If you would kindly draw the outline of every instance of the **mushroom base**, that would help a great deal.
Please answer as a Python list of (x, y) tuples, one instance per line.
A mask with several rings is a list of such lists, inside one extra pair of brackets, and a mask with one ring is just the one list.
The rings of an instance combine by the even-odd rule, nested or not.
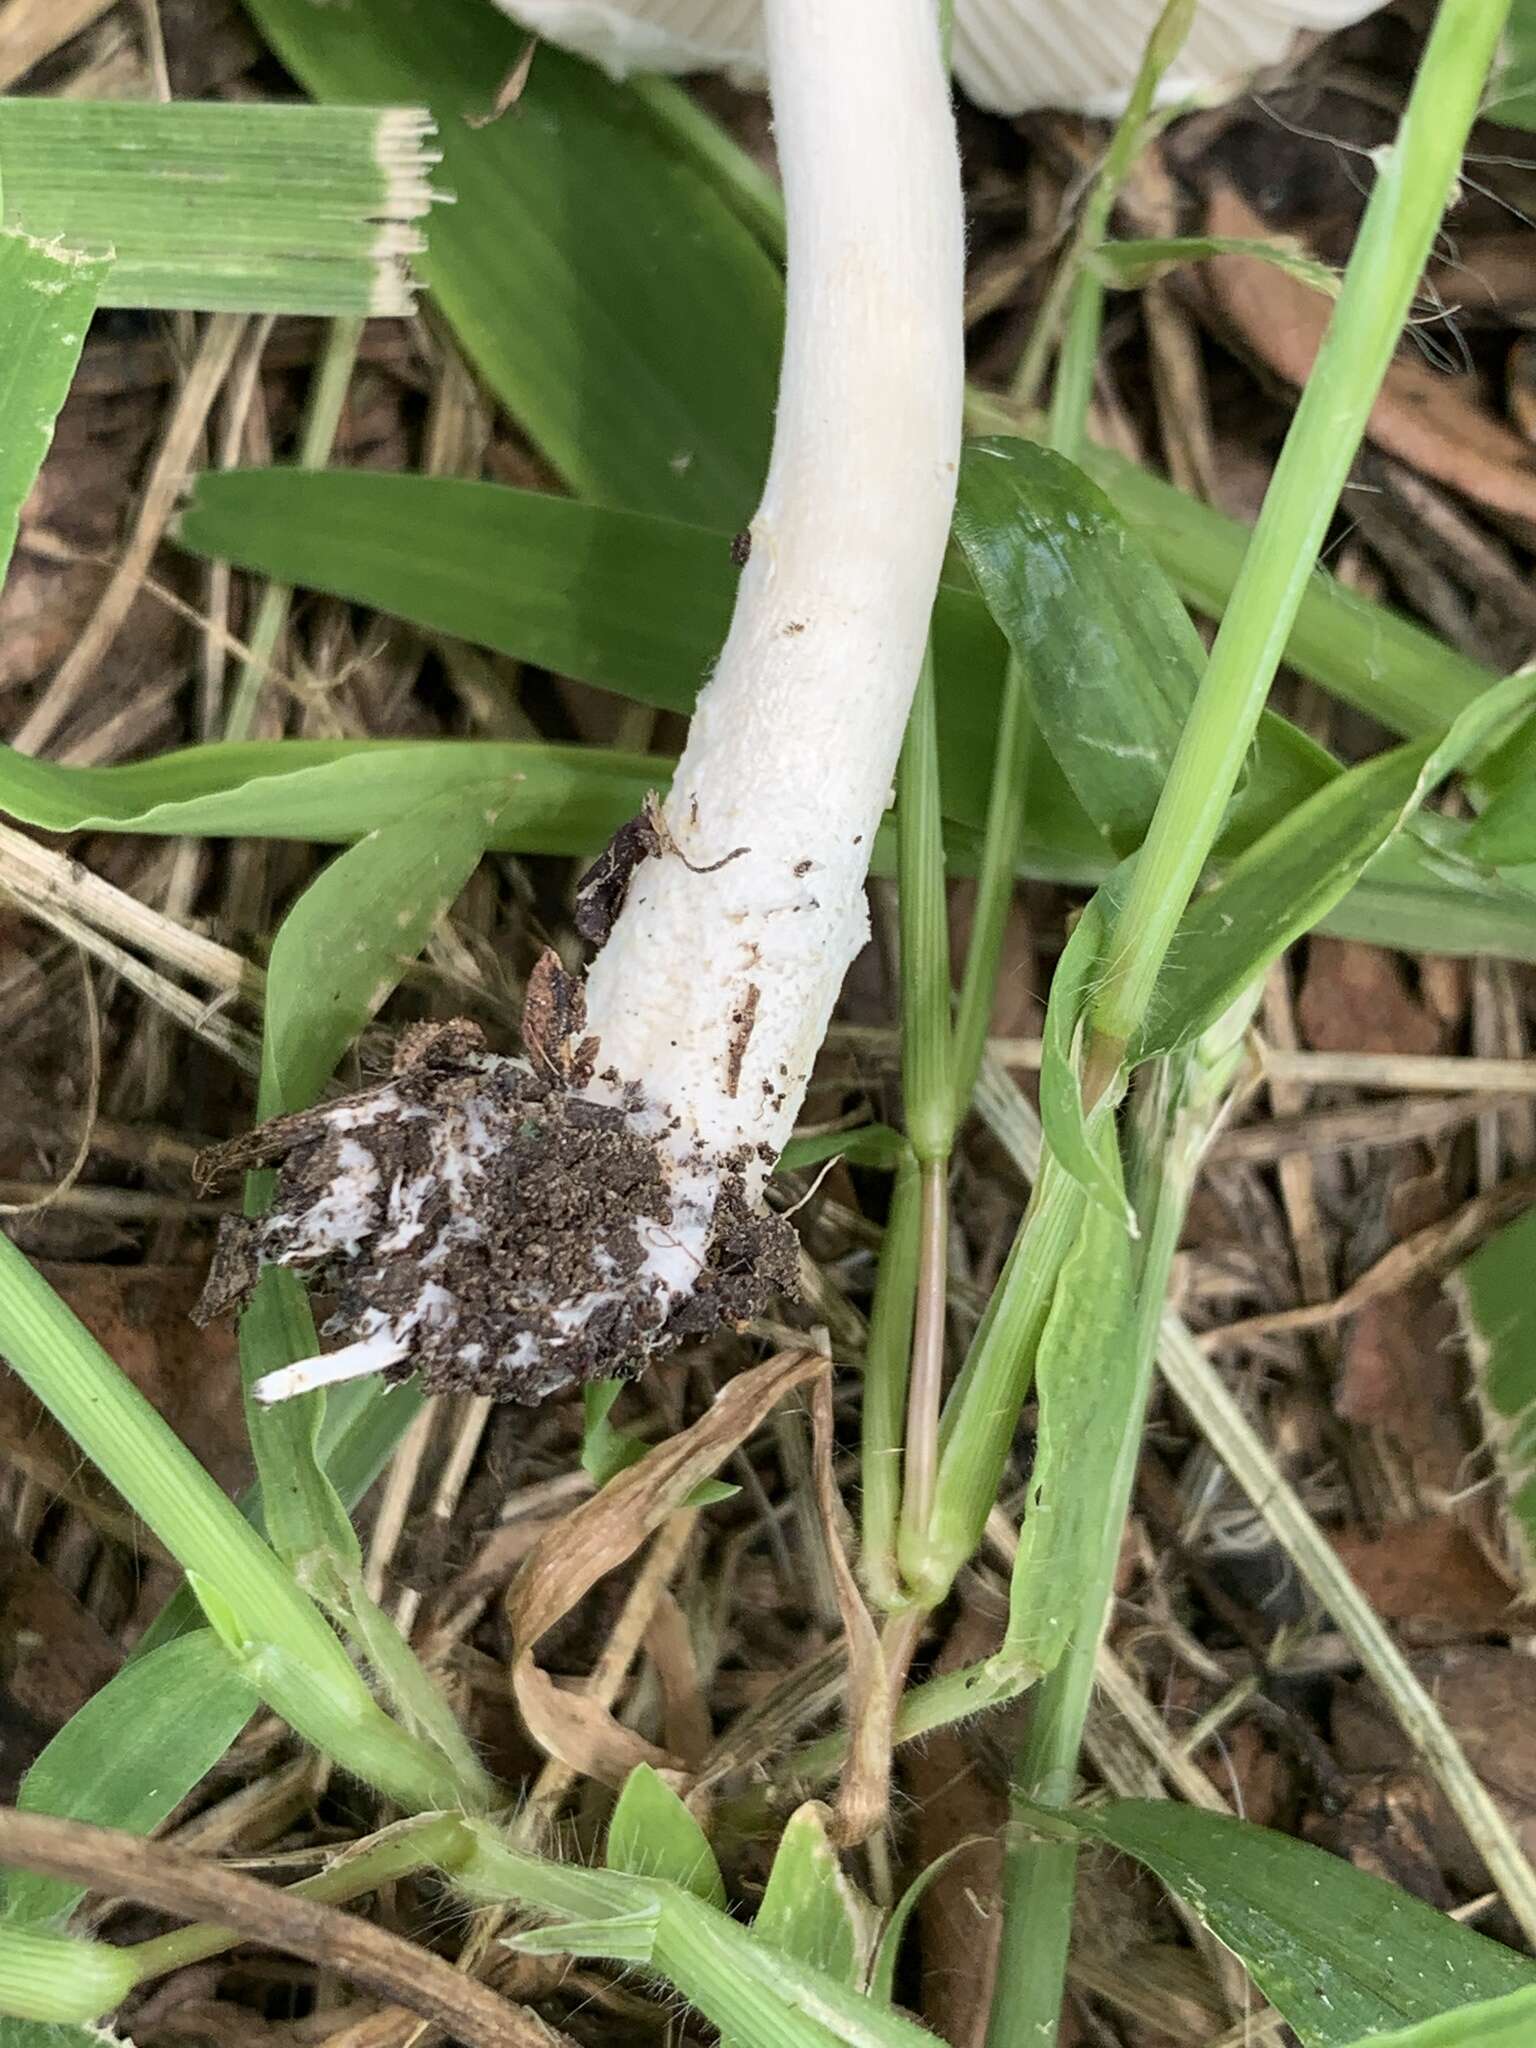
[(323, 1333), (357, 1350), (359, 1367), (399, 1379), (419, 1369), (430, 1392), (465, 1391), (530, 1404), (596, 1379), (633, 1373), (678, 1342), (745, 1319), (794, 1286), (797, 1245), (791, 1228), (750, 1201), (741, 1160), (679, 1159), (660, 1118), (632, 1103), (595, 1100), (522, 1061), (487, 1053), (475, 1027), (461, 1023), (405, 1033), (388, 1082), (296, 1117), (278, 1119), (210, 1159), (212, 1174), (252, 1165), (278, 1165), (273, 1203), (263, 1216), (226, 1221), (198, 1313), (203, 1321), (246, 1299), (266, 1265), (302, 1269), (331, 1302)]

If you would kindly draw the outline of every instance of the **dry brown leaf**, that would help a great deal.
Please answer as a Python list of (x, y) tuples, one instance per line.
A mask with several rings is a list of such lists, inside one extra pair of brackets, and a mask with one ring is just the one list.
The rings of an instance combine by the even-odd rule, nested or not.
[[(1428, 1687), (1479, 1776), (1514, 1827), (1528, 1855), (1536, 1853), (1536, 1662), (1519, 1650), (1477, 1646), (1435, 1651), (1413, 1659), (1414, 1674)], [(1361, 1681), (1335, 1688), (1331, 1713), (1332, 1750), (1345, 1770), (1398, 1774), (1424, 1781), (1401, 1724), (1371, 1684)], [(1438, 1791), (1427, 1786), (1432, 1861), (1469, 1890), (1484, 1889), (1488, 1881), (1482, 1860)]]
[(1412, 995), (1405, 981), (1400, 957), (1370, 945), (1315, 936), (1309, 941), (1306, 973), (1297, 1000), (1296, 1015), (1305, 1043), (1314, 1050), (1423, 1055), (1439, 1053), (1443, 1045), (1439, 1019)]
[(1477, 1438), (1454, 1343), (1455, 1317), (1436, 1283), (1423, 1279), (1366, 1304), (1348, 1331), (1333, 1402), (1336, 1414), (1352, 1425), (1381, 1429), (1404, 1457), (1418, 1496), (1428, 1504), (1443, 1504), (1465, 1489)]
[(888, 1807), (895, 1697), (878, 1634), (847, 1558), (840, 1527), (841, 1505), (833, 1468), (833, 1408), (830, 1369), (816, 1380), (811, 1391), (816, 1499), (846, 1642), (849, 1755), (842, 1774), (831, 1833), (835, 1844), (846, 1847), (862, 1842), (883, 1823)]
[(0, 1670), (9, 1699), (50, 1733), (62, 1725), (118, 1670), (122, 1654), (97, 1621), (50, 1571), (7, 1534), (0, 1532)]
[(696, 1772), (710, 1748), (714, 1737), (710, 1711), (701, 1686), (691, 1631), (683, 1608), (669, 1588), (661, 1590), (645, 1636), (645, 1646), (661, 1689), (663, 1726), (666, 1747)]
[[(1536, 526), (1536, 454), (1527, 442), (1479, 403), (1476, 380), (1438, 372), (1411, 358), (1401, 356), (1391, 364), (1366, 430), (1370, 439), (1390, 454), (1492, 511)], [(1300, 388), (1308, 379), (1332, 311), (1332, 299), (1262, 257), (1225, 253), (1208, 260), (1202, 270), (1211, 297), (1254, 355), (1281, 378)], [(1211, 186), (1204, 231), (1214, 236), (1270, 240), (1271, 229), (1230, 184), (1220, 180)]]
[(542, 1534), (508, 1593), (508, 1615), (514, 1641), (512, 1686), (529, 1731), (548, 1753), (571, 1768), (617, 1788), (637, 1762), (674, 1775), (685, 1772), (684, 1760), (642, 1741), (596, 1702), (557, 1686), (535, 1662), (536, 1644), (605, 1574), (621, 1565), (762, 1422), (784, 1395), (830, 1369), (823, 1354), (787, 1350), (731, 1380), (701, 1419), (656, 1447)]
[(1499, 1577), (1467, 1532), (1448, 1515), (1432, 1515), (1371, 1534), (1355, 1528), (1337, 1531), (1331, 1539), (1345, 1565), (1378, 1614), (1390, 1621), (1439, 1623), (1472, 1637), (1510, 1626), (1512, 1589)]

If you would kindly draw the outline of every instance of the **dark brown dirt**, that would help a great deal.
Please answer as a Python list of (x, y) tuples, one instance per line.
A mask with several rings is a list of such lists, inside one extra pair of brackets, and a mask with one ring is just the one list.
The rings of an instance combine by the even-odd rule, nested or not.
[(461, 1390), (531, 1404), (593, 1379), (630, 1374), (680, 1341), (747, 1318), (795, 1284), (795, 1239), (787, 1223), (752, 1210), (730, 1165), (715, 1231), (695, 1291), (677, 1301), (646, 1271), (645, 1218), (661, 1231), (673, 1212), (661, 1158), (624, 1108), (588, 1100), (518, 1060), (488, 1053), (476, 1028), (460, 1022), (403, 1034), (392, 1080), (307, 1114), (281, 1119), (212, 1156), (211, 1172), (280, 1161), (273, 1203), (262, 1217), (226, 1220), (198, 1313), (206, 1319), (245, 1299), (265, 1265), (302, 1267), (334, 1303), (324, 1334), (350, 1343), (390, 1325), (409, 1349), (391, 1376), (420, 1370), (430, 1391)]

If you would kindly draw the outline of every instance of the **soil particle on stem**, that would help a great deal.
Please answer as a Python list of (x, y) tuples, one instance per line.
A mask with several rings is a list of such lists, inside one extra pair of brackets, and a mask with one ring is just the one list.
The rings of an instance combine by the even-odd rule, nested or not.
[(694, 1286), (681, 1296), (663, 1283), (649, 1254), (668, 1241), (674, 1211), (664, 1157), (632, 1108), (589, 1099), (567, 1087), (560, 1073), (487, 1052), (477, 1029), (463, 1022), (403, 1034), (388, 1082), (301, 1115), (279, 1119), (209, 1157), (212, 1177), (255, 1164), (279, 1166), (273, 1202), (265, 1216), (226, 1220), (198, 1313), (203, 1321), (246, 1299), (265, 1265), (301, 1268), (333, 1304), (324, 1334), (347, 1343), (378, 1341), (389, 1377), (420, 1370), (429, 1391), (465, 1390), (530, 1404), (596, 1378), (632, 1372), (682, 1340), (746, 1318), (795, 1285), (796, 1245), (788, 1224), (754, 1209), (745, 1196), (740, 1162), (725, 1161), (713, 1223)]

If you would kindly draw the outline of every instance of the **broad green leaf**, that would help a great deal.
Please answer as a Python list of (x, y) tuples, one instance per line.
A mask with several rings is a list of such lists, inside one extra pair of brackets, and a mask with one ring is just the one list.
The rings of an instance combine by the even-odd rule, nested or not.
[(1412, 816), (1432, 789), (1536, 696), (1536, 676), (1520, 674), (1506, 679), (1464, 711), (1437, 746), (1424, 741), (1394, 749), (1342, 774), (1238, 857), (1215, 887), (1194, 899), (1177, 930), (1138, 1054), (1143, 1058), (1172, 1049), (1203, 1030), (1293, 941), (1333, 908)]
[(1456, 2008), (1439, 2016), (1386, 2034), (1377, 2032), (1350, 2044), (1348, 2048), (1529, 2048), (1536, 2035), (1536, 1986), (1498, 1998)]
[(55, 422), (69, 389), (95, 306), (111, 265), (108, 259), (86, 258), (74, 250), (15, 231), (0, 231), (0, 580), (8, 569), (21, 511), (52, 440)]
[(716, 520), (729, 532), (746, 523), (765, 472), (779, 355), (783, 294), (775, 267), (718, 192), (662, 141), (636, 97), (550, 45), (541, 45), (515, 108), (483, 121), (524, 50), (526, 34), (484, 0), (422, 6), (418, 0), (351, 0), (342, 8), (308, 0), (248, 0), (248, 10), (289, 69), (315, 97), (352, 103), (428, 104), (444, 155), (435, 182), (457, 201), (436, 211), (422, 273), (461, 342), (494, 391), (573, 490), (598, 502)]
[[(493, 484), (339, 471), (268, 470), (203, 476), (183, 514), (178, 537), (187, 548), (309, 588), (322, 589), (663, 709), (687, 714), (726, 636), (735, 592), (729, 525), (707, 527)], [(988, 789), (988, 736), (997, 723), (1004, 655), (1002, 640), (973, 592), (951, 586), (941, 589), (936, 620), (937, 657), (947, 685), (940, 690), (945, 800), (951, 815), (982, 822)]]
[[(1117, 1418), (1124, 1414), (1135, 1369), (1131, 1254), (1124, 1187), (1116, 1187), (1117, 1213), (1091, 1200), (1061, 1265), (1034, 1359), (1034, 1382), (1038, 1411), (1037, 1440), (1011, 1582), (1009, 1619), (1002, 1656), (1011, 1663), (1040, 1673), (1058, 1662), (1095, 1576), (1103, 1543), (1104, 1499), (1109, 1492), (1118, 1450)], [(1097, 1122), (1096, 1149), (1106, 1175), (1118, 1175), (1119, 1156), (1112, 1119)]]
[(1536, 1258), (1536, 1209), (1531, 1209), (1495, 1235), (1458, 1269), (1450, 1285), (1461, 1312), (1462, 1330), (1472, 1369), (1473, 1383), (1504, 1494), (1508, 1526), (1521, 1560), (1527, 1597), (1536, 1589), (1536, 1291), (1531, 1284)]
[(1102, 1809), (1050, 1816), (1050, 1826), (1064, 1826), (1125, 1852), (1152, 1870), (1240, 1959), (1307, 2048), (1341, 2048), (1375, 2032), (1432, 2018), (1469, 2002), (1536, 1988), (1536, 1964), (1442, 1915), (1400, 1889), (1292, 1837), (1171, 1801), (1115, 1801)]
[(663, 709), (687, 712), (726, 635), (738, 573), (729, 559), (729, 531), (490, 483), (364, 471), (271, 469), (199, 476), (176, 529), (181, 546), (297, 586), (331, 593)]
[(792, 1956), (823, 1971), (852, 1990), (863, 1985), (869, 1965), (875, 1930), (875, 1910), (846, 1877), (826, 1830), (827, 1809), (818, 1802), (806, 1802), (791, 1815), (783, 1830), (753, 1927), (755, 1935)]
[(1020, 662), (1035, 719), (1084, 808), (1117, 853), (1130, 853), (1140, 842), (1158, 800), (1206, 659), (1203, 646), (1184, 606), (1101, 492), (1065, 457), (1024, 440), (992, 439), (970, 444), (963, 457), (954, 528), (979, 589)]
[[(1187, 612), (1144, 543), (1090, 478), (1058, 453), (1014, 437), (973, 442), (963, 456), (955, 531), (983, 598), (1022, 666), (1034, 718), (1082, 807), (1112, 848), (1126, 854), (1140, 843), (1162, 790), (1204, 667), (1205, 650)], [(1337, 763), (1296, 728), (1265, 713), (1254, 757), (1229, 821), (1225, 851), (1245, 845), (1337, 774)]]
[(509, 785), (486, 779), (419, 802), (357, 840), (311, 882), (279, 927), (269, 961), (262, 1055), (261, 1116), (275, 1116), (313, 1104), (344, 1053), (387, 998), (471, 876), (487, 846), (495, 840), (501, 812), (517, 798)]
[(630, 1772), (610, 1820), (606, 1839), (605, 1860), (608, 1870), (663, 1880), (724, 1911), (727, 1902), (723, 1877), (704, 1831), (685, 1805), (650, 1766), (641, 1763)]
[[(158, 1826), (229, 1747), (258, 1705), (257, 1695), (233, 1665), (211, 1631), (203, 1627), (130, 1663), (84, 1705), (48, 1744), (25, 1777), (17, 1800), (21, 1810), (84, 1820), (145, 1835)], [(0, 1909), (4, 1921), (37, 1925), (69, 1912), (84, 1888), (28, 1873), (13, 1873), (6, 1878)]]

